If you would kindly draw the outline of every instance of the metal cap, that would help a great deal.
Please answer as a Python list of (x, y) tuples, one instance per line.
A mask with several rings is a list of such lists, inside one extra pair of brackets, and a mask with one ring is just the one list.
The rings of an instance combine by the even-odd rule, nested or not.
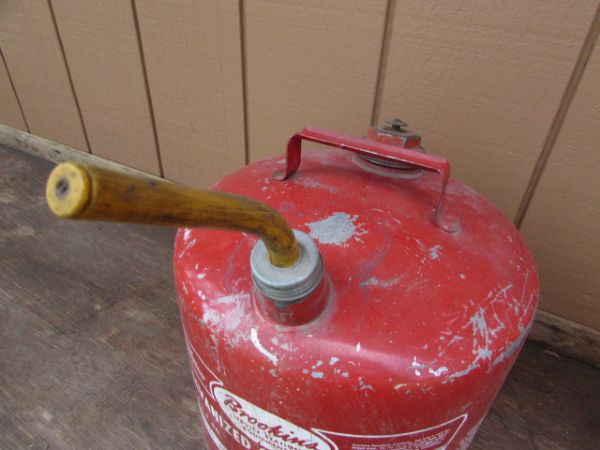
[(296, 264), (287, 268), (280, 268), (271, 264), (267, 250), (262, 240), (257, 242), (251, 252), (250, 259), (252, 274), (255, 284), (262, 294), (274, 301), (292, 303), (310, 294), (319, 284), (323, 275), (323, 265), (321, 256), (315, 243), (307, 234), (297, 230), (293, 230), (302, 254)]

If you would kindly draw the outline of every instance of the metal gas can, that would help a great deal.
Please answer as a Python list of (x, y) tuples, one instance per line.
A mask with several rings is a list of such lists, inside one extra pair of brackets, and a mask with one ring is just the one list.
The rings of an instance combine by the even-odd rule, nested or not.
[[(180, 228), (175, 242), (174, 265), (177, 292), (188, 353), (209, 449), (303, 450), (351, 450), (450, 449), (467, 448), (508, 373), (528, 333), (538, 301), (538, 277), (530, 252), (517, 230), (490, 202), (465, 184), (449, 178), (449, 161), (420, 152), (419, 136), (398, 137), (399, 127), (387, 133), (372, 129), (366, 139), (308, 128), (290, 138), (286, 156), (254, 163), (220, 180), (214, 190), (243, 195), (264, 203), (281, 212), (294, 229), (302, 257), (292, 268), (279, 268), (269, 264), (264, 244), (252, 235), (234, 231)], [(334, 148), (300, 153), (303, 141), (315, 142)]]

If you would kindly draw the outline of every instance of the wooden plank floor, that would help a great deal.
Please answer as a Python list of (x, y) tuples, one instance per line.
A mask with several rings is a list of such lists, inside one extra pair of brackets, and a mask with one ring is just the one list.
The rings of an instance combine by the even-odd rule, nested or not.
[[(174, 231), (160, 228), (99, 223), (77, 223), (55, 220), (46, 209), (42, 193), (51, 164), (0, 146), (0, 449), (114, 449), (145, 448), (204, 449), (171, 279), (171, 248)], [(528, 342), (472, 445), (472, 449), (600, 449), (600, 370), (567, 358), (557, 358)]]

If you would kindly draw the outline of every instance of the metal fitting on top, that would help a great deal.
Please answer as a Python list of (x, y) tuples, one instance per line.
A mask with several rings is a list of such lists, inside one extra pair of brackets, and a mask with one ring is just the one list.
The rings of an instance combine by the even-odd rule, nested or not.
[(267, 250), (262, 240), (257, 241), (250, 255), (250, 261), (253, 279), (258, 290), (266, 297), (277, 302), (292, 303), (309, 295), (319, 284), (323, 276), (323, 265), (321, 256), (315, 243), (307, 234), (297, 230), (292, 230), (300, 246), (300, 258), (293, 266), (285, 268), (276, 267), (270, 262)]

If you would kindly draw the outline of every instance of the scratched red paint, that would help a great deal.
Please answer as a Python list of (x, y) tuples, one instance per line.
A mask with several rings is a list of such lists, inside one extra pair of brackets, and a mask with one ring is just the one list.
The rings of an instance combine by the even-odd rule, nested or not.
[(466, 448), (509, 371), (529, 330), (538, 301), (538, 277), (532, 258), (518, 231), (492, 204), (464, 184), (450, 180), (443, 211), (457, 219), (461, 229), (454, 234), (439, 229), (431, 219), (440, 191), (440, 176), (429, 171), (414, 179), (393, 178), (366, 171), (355, 163), (355, 154), (340, 149), (304, 152), (299, 169), (286, 181), (273, 181), (272, 173), (283, 168), (284, 156), (253, 164), (221, 180), (214, 189), (257, 198), (282, 212), (292, 226), (311, 235), (320, 249), (331, 288), (331, 298), (317, 319), (303, 326), (283, 327), (264, 317), (257, 309), (248, 258), (256, 237), (235, 232), (203, 229), (181, 229), (176, 238), (174, 265), (180, 308), (203, 419), (207, 425), (207, 441), (210, 449), (393, 449)]

